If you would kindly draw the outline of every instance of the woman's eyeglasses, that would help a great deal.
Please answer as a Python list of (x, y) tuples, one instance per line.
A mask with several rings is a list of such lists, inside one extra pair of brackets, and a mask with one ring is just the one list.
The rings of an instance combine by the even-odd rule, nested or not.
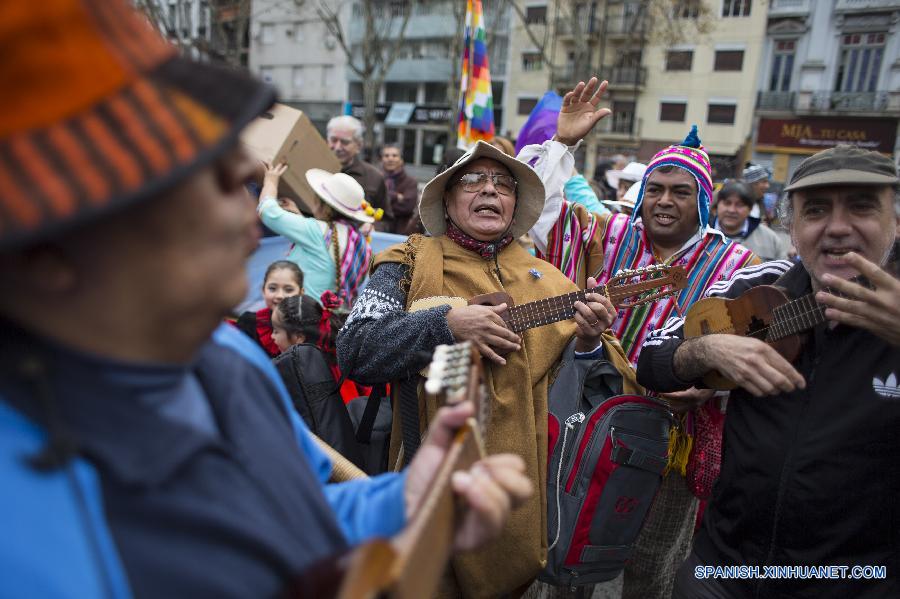
[(512, 176), (500, 174), (491, 174), (480, 172), (468, 173), (460, 177), (459, 181), (465, 192), (477, 192), (482, 190), (486, 184), (489, 177), (497, 192), (503, 195), (514, 195), (517, 186), (517, 182)]

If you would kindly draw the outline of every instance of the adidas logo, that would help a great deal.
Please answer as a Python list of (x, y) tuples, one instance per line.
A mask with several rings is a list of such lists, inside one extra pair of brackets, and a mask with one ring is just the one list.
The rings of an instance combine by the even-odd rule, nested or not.
[(900, 387), (895, 373), (891, 373), (884, 382), (877, 377), (873, 378), (873, 388), (876, 393), (886, 398), (900, 398)]

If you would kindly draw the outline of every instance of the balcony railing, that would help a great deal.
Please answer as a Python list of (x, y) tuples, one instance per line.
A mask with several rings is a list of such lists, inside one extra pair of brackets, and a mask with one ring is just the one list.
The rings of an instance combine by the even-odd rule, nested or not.
[[(599, 36), (602, 31), (602, 23), (601, 19), (596, 17), (591, 19), (578, 19), (576, 34), (581, 35), (586, 35), (590, 37)], [(556, 21), (556, 29), (557, 35), (564, 36), (573, 36), (573, 22), (571, 18), (558, 18)]]
[(757, 110), (790, 110), (794, 109), (795, 103), (795, 92), (781, 92), (763, 91), (758, 93), (757, 106)]
[(611, 117), (601, 120), (597, 128), (600, 134), (604, 135), (633, 136), (634, 132), (634, 117), (625, 117), (614, 115)]
[(888, 108), (888, 92), (813, 92), (810, 106), (811, 110), (824, 111), (865, 112), (882, 112)]
[(768, 15), (774, 17), (802, 15), (808, 14), (810, 10), (810, 0), (771, 0), (768, 9)]
[(880, 10), (888, 10), (897, 8), (897, 0), (837, 0), (834, 10), (835, 13)]
[(642, 67), (615, 66), (610, 72), (609, 81), (610, 85), (620, 85), (641, 86), (645, 85), (647, 69)]
[(606, 33), (613, 35), (633, 35), (637, 37), (644, 33), (644, 29), (645, 19), (641, 16), (630, 15), (630, 16), (621, 15), (609, 17), (606, 22)]

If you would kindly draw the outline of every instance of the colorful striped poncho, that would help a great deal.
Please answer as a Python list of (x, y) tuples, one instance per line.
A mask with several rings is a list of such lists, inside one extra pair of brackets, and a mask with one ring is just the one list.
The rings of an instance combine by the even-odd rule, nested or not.
[[(659, 263), (655, 257), (640, 219), (631, 224), (626, 214), (598, 215), (588, 212), (583, 206), (563, 201), (559, 218), (548, 235), (547, 252), (538, 252), (538, 256), (554, 265), (581, 288), (585, 288), (587, 276), (595, 276), (600, 284), (604, 284), (619, 270), (637, 268)], [(707, 229), (702, 237), (698, 235), (694, 241), (665, 261), (666, 264), (686, 266), (688, 274), (688, 286), (676, 295), (630, 309), (620, 309), (611, 330), (619, 340), (632, 364), (636, 365), (642, 344), (651, 331), (662, 327), (669, 317), (675, 314), (683, 315), (688, 307), (703, 297), (710, 286), (719, 281), (729, 279), (734, 272), (745, 266), (758, 263), (759, 259), (748, 249), (729, 240), (717, 231)]]
[[(358, 232), (352, 223), (343, 222), (346, 233), (346, 245), (340, 258), (340, 262), (337, 266), (340, 270), (340, 287), (337, 291), (346, 309), (351, 308), (357, 297), (360, 286), (367, 276), (372, 256), (371, 248), (364, 237)], [(326, 227), (324, 234), (325, 247), (331, 251), (332, 245), (332, 227)]]

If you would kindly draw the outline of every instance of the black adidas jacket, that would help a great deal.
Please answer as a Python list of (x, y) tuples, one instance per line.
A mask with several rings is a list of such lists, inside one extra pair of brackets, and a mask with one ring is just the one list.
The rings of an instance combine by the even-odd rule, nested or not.
[[(796, 366), (808, 383), (805, 390), (757, 399), (740, 389), (732, 393), (726, 420), (721, 473), (695, 545), (695, 552), (706, 565), (793, 566), (886, 566), (886, 578), (879, 580), (775, 580), (729, 581), (737, 597), (900, 597), (900, 388), (900, 349), (863, 330), (840, 325), (832, 329), (823, 324), (812, 331)], [(673, 319), (644, 342), (637, 370), (638, 381), (652, 390), (667, 391), (687, 388), (691, 383), (679, 380), (672, 371), (673, 353), (683, 341), (683, 321)], [(802, 265), (779, 260), (739, 271), (732, 280), (712, 287), (709, 294), (734, 298), (755, 285), (777, 284), (793, 299), (811, 292), (809, 275)]]

